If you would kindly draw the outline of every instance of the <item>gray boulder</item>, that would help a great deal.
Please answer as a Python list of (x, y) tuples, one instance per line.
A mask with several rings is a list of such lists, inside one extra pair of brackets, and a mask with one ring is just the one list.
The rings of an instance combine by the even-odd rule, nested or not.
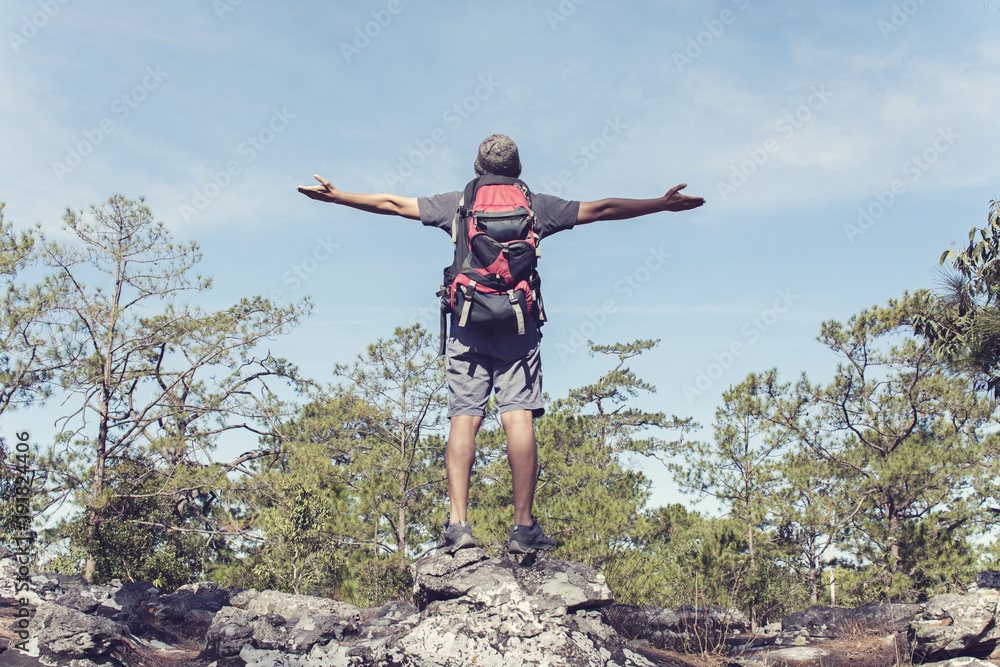
[(211, 661), (237, 657), (245, 645), (251, 643), (254, 631), (253, 619), (245, 610), (234, 607), (227, 607), (216, 614), (211, 625), (206, 634), (204, 649), (199, 657), (204, 660)]
[(600, 611), (614, 602), (603, 576), (580, 563), (546, 560), (525, 568), (508, 559), (489, 558), (479, 549), (467, 549), (452, 555), (439, 554), (422, 559), (413, 565), (414, 600), (421, 613), (420, 622), (407, 632), (382, 643), (375, 642), (350, 657), (350, 664), (460, 664), (497, 665), (522, 664), (597, 665), (652, 665), (649, 661), (630, 647), (603, 619)]
[(205, 635), (205, 647), (199, 658), (208, 661), (238, 657), (249, 663), (255, 661), (263, 664), (284, 654), (287, 662), (311, 651), (315, 645), (338, 641), (357, 633), (361, 610), (352, 605), (324, 598), (287, 594), (274, 591), (244, 592), (235, 597), (244, 608), (226, 607), (214, 615)]
[[(81, 576), (50, 573), (40, 573), (29, 570), (18, 562), (17, 553), (5, 547), (0, 547), (0, 599), (27, 599), (30, 605), (34, 606), (43, 601), (53, 601), (67, 593), (87, 587), (86, 581)], [(24, 578), (26, 569), (30, 580), (30, 585)]]
[(936, 596), (929, 600), (923, 613), (913, 622), (914, 651), (925, 660), (939, 660), (960, 656), (982, 657), (988, 655), (1000, 645), (1000, 628), (998, 622), (1000, 606), (1000, 591), (992, 588), (978, 588), (965, 595), (949, 594)]
[(50, 602), (42, 602), (38, 606), (29, 626), (28, 630), (37, 641), (39, 653), (43, 661), (50, 660), (62, 665), (73, 659), (86, 659), (101, 662), (111, 654), (123, 648), (123, 634), (124, 629), (121, 625), (103, 617), (88, 615), (79, 611)]
[(630, 639), (648, 642), (653, 647), (680, 652), (711, 650), (731, 644), (743, 645), (751, 624), (744, 614), (735, 609), (725, 610), (715, 607), (699, 607), (682, 606), (676, 610), (648, 606), (644, 607), (621, 605), (614, 605), (603, 609), (604, 619), (622, 635)]
[[(924, 605), (874, 604), (852, 609), (815, 607), (787, 617), (767, 636), (752, 635), (749, 621), (736, 610), (682, 607), (676, 610), (616, 605), (603, 577), (582, 564), (546, 559), (526, 568), (508, 559), (491, 558), (479, 549), (465, 549), (453, 555), (436, 554), (413, 563), (413, 601), (396, 601), (368, 611), (330, 599), (254, 590), (233, 591), (205, 582), (182, 587), (166, 597), (149, 584), (113, 583), (91, 587), (76, 576), (31, 574), (39, 592), (31, 602), (34, 614), (29, 625), (31, 656), (0, 646), (0, 663), (118, 667), (134, 664), (180, 664), (202, 667), (415, 667), (419, 665), (478, 665), (643, 666), (668, 663), (647, 646), (683, 651), (725, 648), (731, 664), (809, 664), (830, 650), (824, 661), (849, 662), (867, 657), (850, 653), (830, 641), (860, 630), (885, 633), (879, 656), (915, 655), (920, 661), (940, 661), (949, 667), (970, 667), (1000, 647), (1000, 596), (995, 573), (981, 573), (967, 594), (937, 596)], [(0, 576), (17, 575), (15, 558), (0, 553)], [(14, 582), (0, 578), (0, 597), (13, 598)], [(787, 651), (787, 645), (822, 644), (807, 651)]]
[(358, 634), (360, 639), (371, 640), (402, 634), (410, 630), (420, 622), (420, 612), (414, 604), (406, 601), (392, 601), (380, 608), (366, 621), (359, 628)]
[(974, 586), (977, 588), (987, 588), (996, 590), (1000, 590), (1000, 571), (990, 570), (980, 572), (975, 579)]
[(422, 558), (413, 565), (414, 590), (413, 599), (419, 610), (424, 610), (434, 602), (467, 599), (473, 602), (490, 606), (508, 604), (515, 600), (528, 600), (533, 612), (568, 613), (588, 609), (599, 609), (613, 603), (612, 595), (603, 577), (581, 563), (545, 560), (530, 567), (523, 567), (509, 559), (489, 559), (484, 551), (477, 549), (465, 549), (452, 556), (440, 555)]
[[(179, 587), (173, 594), (145, 600), (143, 618), (148, 625), (156, 628), (162, 633), (176, 634), (186, 639), (199, 642), (203, 641), (215, 615), (221, 610), (229, 605), (230, 591), (219, 587), (215, 582), (199, 582)], [(141, 596), (137, 596), (137, 601), (141, 601)]]
[(782, 633), (788, 635), (798, 635), (815, 638), (834, 639), (862, 628), (877, 629), (887, 634), (907, 630), (912, 622), (922, 610), (922, 605), (916, 604), (886, 603), (871, 603), (857, 608), (846, 608), (813, 606), (802, 612), (796, 612), (782, 619), (781, 623)]
[(996, 663), (988, 662), (972, 657), (961, 657), (933, 663), (924, 663), (921, 667), (996, 667)]

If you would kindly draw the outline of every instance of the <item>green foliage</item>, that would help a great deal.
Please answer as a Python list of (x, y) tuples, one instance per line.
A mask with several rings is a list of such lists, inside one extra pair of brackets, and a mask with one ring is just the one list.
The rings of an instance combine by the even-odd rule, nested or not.
[(804, 605), (804, 592), (790, 571), (782, 567), (765, 540), (759, 539), (758, 564), (751, 566), (745, 528), (740, 522), (730, 519), (706, 518), (678, 504), (646, 511), (634, 547), (617, 552), (607, 563), (604, 571), (618, 603), (674, 608), (684, 605), (737, 608), (760, 624), (775, 620)]
[(976, 396), (964, 380), (951, 374), (931, 353), (928, 347), (905, 335), (903, 325), (924, 303), (920, 297), (907, 297), (884, 308), (869, 309), (851, 318), (846, 326), (835, 322), (824, 323), (821, 340), (843, 359), (831, 384), (825, 387), (810, 384), (805, 378), (774, 399), (780, 406), (774, 421), (796, 438), (807, 460), (810, 456), (828, 464), (824, 472), (838, 485), (831, 497), (839, 498), (844, 511), (853, 512), (838, 545), (853, 555), (860, 566), (874, 565), (884, 594), (890, 599), (915, 584), (905, 568), (902, 552), (903, 526), (932, 516), (937, 523), (958, 525), (983, 518), (983, 499), (976, 491), (996, 477), (996, 460), (989, 457), (984, 432), (994, 405)]
[(886, 600), (884, 577), (880, 573), (881, 567), (872, 565), (857, 567), (850, 563), (836, 563), (824, 571), (822, 581), (823, 587), (819, 602), (825, 605), (834, 604), (841, 607), (856, 607), (871, 602)]
[(77, 350), (61, 329), (50, 317), (50, 313), (61, 295), (58, 287), (43, 282), (33, 283), (24, 274), (32, 275), (31, 269), (39, 260), (39, 235), (33, 230), (15, 232), (12, 224), (4, 219), (4, 203), (0, 202), (0, 301), (0, 406), (0, 415), (10, 409), (27, 407), (51, 395), (51, 384), (58, 371), (73, 358)]
[(403, 562), (408, 552), (430, 538), (435, 506), (440, 502), (443, 485), (444, 440), (440, 437), (446, 396), (443, 358), (438, 355), (435, 338), (419, 325), (396, 328), (392, 338), (377, 341), (350, 367), (338, 365), (334, 372), (345, 384), (335, 391), (347, 392), (354, 397), (355, 420), (366, 424), (365, 435), (354, 440), (342, 471), (342, 481), (349, 489), (367, 535), (358, 541), (369, 541), (376, 550), (393, 550)]
[(208, 578), (225, 586), (271, 590), (300, 595), (316, 595), (332, 598), (342, 598), (345, 590), (345, 582), (349, 575), (344, 555), (331, 545), (326, 549), (294, 539), (269, 541), (264, 545), (249, 548), (237, 558), (232, 557), (212, 564), (208, 571)]
[(830, 385), (814, 385), (804, 376), (794, 384), (778, 383), (776, 371), (749, 375), (745, 381), (727, 391), (716, 419), (714, 443), (684, 442), (681, 461), (670, 466), (682, 487), (716, 497), (742, 534), (742, 545), (732, 533), (735, 527), (719, 524), (699, 538), (687, 556), (698, 564), (687, 578), (712, 582), (702, 586), (706, 597), (724, 601), (726, 589), (739, 608), (768, 616), (792, 599), (822, 600), (823, 574), (835, 552), (841, 555), (843, 600), (917, 600), (970, 581), (978, 552), (969, 545), (992, 521), (992, 505), (997, 502), (998, 452), (988, 431), (994, 407), (933, 355), (930, 347), (907, 335), (907, 323), (927, 308), (927, 295), (919, 294), (859, 313), (846, 323), (824, 322), (820, 338), (841, 360)]
[(350, 367), (338, 364), (335, 371), (342, 382), (315, 396), (293, 419), (286, 420), (264, 443), (276, 455), (257, 459), (253, 465), (255, 473), (241, 492), (248, 524), (260, 541), (249, 550), (243, 564), (220, 569), (213, 576), (259, 588), (265, 585), (293, 593), (315, 593), (371, 603), (400, 596), (407, 585), (408, 559), (429, 537), (441, 500), (444, 443), (437, 431), (442, 417), (444, 377), (433, 338), (419, 326), (396, 329), (391, 339), (377, 341)]
[(212, 572), (216, 580), (245, 587), (268, 588), (298, 594), (319, 594), (332, 597), (340, 590), (345, 576), (346, 558), (341, 545), (354, 534), (358, 519), (355, 509), (351, 507), (341, 471), (349, 457), (352, 440), (364, 433), (365, 425), (355, 421), (353, 405), (356, 401), (346, 396), (307, 404), (299, 417), (281, 426), (281, 436), (285, 441), (277, 456), (258, 459), (254, 464), (256, 474), (245, 481), (246, 486), (241, 495), (247, 503), (247, 525), (260, 539), (237, 564)]
[(669, 467), (682, 488), (712, 496), (723, 502), (730, 516), (745, 527), (748, 561), (747, 577), (763, 576), (757, 567), (755, 536), (767, 528), (774, 514), (773, 501), (781, 480), (777, 460), (790, 439), (785, 432), (771, 428), (771, 416), (768, 412), (769, 399), (775, 393), (776, 373), (772, 371), (762, 375), (752, 374), (741, 384), (730, 388), (723, 394), (723, 406), (717, 409), (713, 443), (705, 443), (691, 440), (681, 443), (681, 456), (685, 465), (672, 463)]
[(987, 570), (1000, 571), (1000, 540), (993, 534), (993, 539), (986, 545), (981, 547), (977, 570), (982, 571)]
[(837, 466), (816, 456), (811, 448), (799, 446), (792, 448), (784, 454), (778, 468), (782, 483), (770, 501), (776, 521), (774, 539), (779, 558), (796, 576), (808, 593), (811, 604), (818, 604), (820, 597), (821, 576), (835, 546), (842, 543), (846, 533), (846, 527), (862, 507), (851, 487), (843, 485)]
[(934, 296), (928, 295), (924, 307), (915, 312), (909, 320), (917, 333), (925, 338), (936, 356), (973, 378), (978, 388), (988, 391), (1000, 399), (1000, 202), (993, 201), (990, 206), (987, 223), (982, 229), (971, 228), (968, 246), (960, 251), (950, 250), (943, 253), (939, 261), (942, 266), (950, 260), (952, 270), (943, 274), (943, 290)]
[(34, 523), (25, 513), (25, 509), (33, 516), (40, 508), (35, 495), (38, 484), (36, 477), (37, 470), (30, 462), (31, 458), (26, 455), (19, 455), (13, 451), (19, 441), (11, 442), (0, 434), (0, 545), (6, 546), (22, 553), (27, 552), (30, 559), (35, 560), (39, 556), (37, 544), (38, 536)]
[(409, 566), (396, 557), (364, 559), (355, 569), (356, 592), (350, 602), (362, 607), (379, 607), (390, 601), (409, 600), (413, 590), (413, 581)]
[[(308, 310), (308, 302), (280, 308), (261, 298), (247, 299), (216, 313), (177, 303), (177, 296), (209, 289), (211, 282), (191, 274), (201, 256), (195, 243), (177, 245), (143, 202), (114, 195), (101, 206), (91, 207), (89, 216), (68, 209), (63, 221), (75, 242), (64, 245), (39, 236), (38, 260), (49, 269), (43, 283), (45, 293), (58, 295), (46, 311), (46, 320), (57, 335), (44, 339), (45, 350), (70, 350), (53, 372), (67, 409), (52, 447), (38, 461), (49, 473), (46, 492), (53, 503), (69, 500), (86, 509), (85, 532), (75, 531), (71, 537), (84, 545), (88, 555), (84, 573), (88, 579), (118, 568), (97, 563), (120, 542), (113, 514), (118, 489), (129, 486), (121, 461), (139, 461), (158, 480), (157, 494), (211, 497), (214, 503), (230, 498), (224, 491), (245, 470), (241, 465), (266, 453), (248, 453), (227, 465), (211, 461), (210, 452), (223, 432), (238, 430), (265, 434), (284, 409), (267, 383), (278, 378), (302, 389), (296, 369), (282, 359), (254, 357), (258, 342), (290, 330)], [(208, 512), (198, 529), (217, 537), (233, 527), (225, 513)]]
[(979, 552), (974, 546), (971, 538), (973, 532), (968, 522), (962, 521), (956, 524), (946, 522), (947, 516), (937, 515), (904, 524), (900, 538), (900, 570), (909, 577), (920, 601), (932, 595), (955, 592), (964, 592), (978, 571)]
[(164, 593), (171, 593), (180, 586), (200, 579), (208, 547), (207, 540), (202, 534), (176, 531), (170, 528), (197, 526), (198, 518), (192, 507), (186, 507), (169, 496), (157, 493), (157, 484), (141, 467), (124, 463), (116, 472), (113, 485), (104, 498), (104, 521), (92, 532), (86, 511), (77, 513), (47, 532), (50, 539), (68, 541), (66, 551), (50, 563), (50, 567), (61, 572), (82, 574), (88, 557), (92, 559), (95, 567), (91, 581), (100, 585), (116, 578), (123, 581), (150, 582)]

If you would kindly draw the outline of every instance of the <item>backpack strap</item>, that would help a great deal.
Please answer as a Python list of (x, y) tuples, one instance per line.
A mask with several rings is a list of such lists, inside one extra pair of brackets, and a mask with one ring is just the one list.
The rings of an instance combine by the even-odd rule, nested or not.
[(542, 299), (540, 287), (531, 291), (536, 305), (536, 314), (539, 325), (544, 324), (547, 320)]
[(517, 320), (518, 330), (518, 335), (525, 335), (525, 325), (524, 316), (522, 312), (520, 303), (517, 297), (515, 290), (512, 289), (507, 292), (509, 299)]
[[(447, 348), (447, 328), (450, 310), (447, 304), (450, 300), (452, 285), (443, 283), (437, 294), (440, 299), (440, 330), (439, 355), (445, 355)], [(452, 273), (457, 273), (458, 269), (457, 254), (457, 241), (459, 237), (459, 229), (463, 220), (465, 196), (463, 192), (460, 198), (456, 212), (452, 222), (451, 239), (456, 251), (456, 258), (453, 262)], [(447, 283), (448, 270), (445, 274)]]
[(453, 244), (457, 246), (458, 232), (459, 224), (463, 215), (465, 197), (464, 192), (460, 197), (458, 208), (456, 209), (456, 213), (452, 223), (451, 238)]
[(465, 301), (458, 325), (464, 328), (467, 324), (469, 315), (471, 308), (473, 297), (477, 283), (474, 281), (470, 281), (468, 285), (464, 288), (466, 297)]

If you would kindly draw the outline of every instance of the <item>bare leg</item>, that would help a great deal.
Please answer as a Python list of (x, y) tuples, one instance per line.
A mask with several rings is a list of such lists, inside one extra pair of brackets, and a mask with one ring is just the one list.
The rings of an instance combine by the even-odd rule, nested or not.
[(454, 524), (467, 519), (470, 478), (475, 455), (475, 438), (483, 418), (478, 416), (455, 416), (450, 419), (449, 436), (446, 451), (446, 468), (450, 501), (450, 523)]
[(527, 409), (501, 413), (501, 421), (507, 437), (508, 459), (512, 475), (514, 514), (515, 523), (529, 527), (532, 523), (531, 516), (537, 477), (537, 450), (534, 434), (532, 413)]

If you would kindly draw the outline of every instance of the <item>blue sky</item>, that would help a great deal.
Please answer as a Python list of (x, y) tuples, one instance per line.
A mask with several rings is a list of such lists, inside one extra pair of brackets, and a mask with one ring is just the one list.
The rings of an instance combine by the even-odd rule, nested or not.
[[(0, 199), (17, 227), (39, 223), (58, 239), (65, 207), (84, 208), (115, 193), (141, 196), (179, 240), (198, 240), (216, 288), (200, 302), (221, 307), (255, 293), (291, 301), (312, 294), (313, 317), (272, 348), (321, 380), (396, 326), (424, 318), (451, 250), (447, 236), (408, 220), (378, 217), (309, 200), (294, 191), (318, 172), (343, 190), (425, 195), (458, 189), (471, 177), (475, 151), (483, 137), (501, 131), (517, 141), (529, 186), (570, 199), (658, 196), (679, 182), (709, 201), (701, 210), (586, 226), (554, 237), (543, 245), (542, 273), (549, 316), (543, 343), (545, 388), (554, 398), (594, 379), (603, 368), (579, 347), (585, 337), (604, 343), (654, 337), (663, 342), (635, 368), (659, 389), (641, 405), (711, 424), (722, 391), (753, 371), (776, 367), (789, 379), (806, 370), (816, 380), (829, 378), (837, 360), (816, 341), (820, 324), (933, 284), (938, 256), (985, 221), (990, 200), (999, 197), (1000, 4), (992, 0), (816, 3), (746, 0), (611, 3), (600, 0), (473, 1), (453, 8), (410, 0), (345, 3), (194, 0), (160, 3), (9, 0), (0, 7), (0, 128)], [(5, 415), (2, 429), (30, 427), (43, 438), (51, 425), (50, 411)], [(650, 466), (656, 504), (678, 500), (669, 476)]]

